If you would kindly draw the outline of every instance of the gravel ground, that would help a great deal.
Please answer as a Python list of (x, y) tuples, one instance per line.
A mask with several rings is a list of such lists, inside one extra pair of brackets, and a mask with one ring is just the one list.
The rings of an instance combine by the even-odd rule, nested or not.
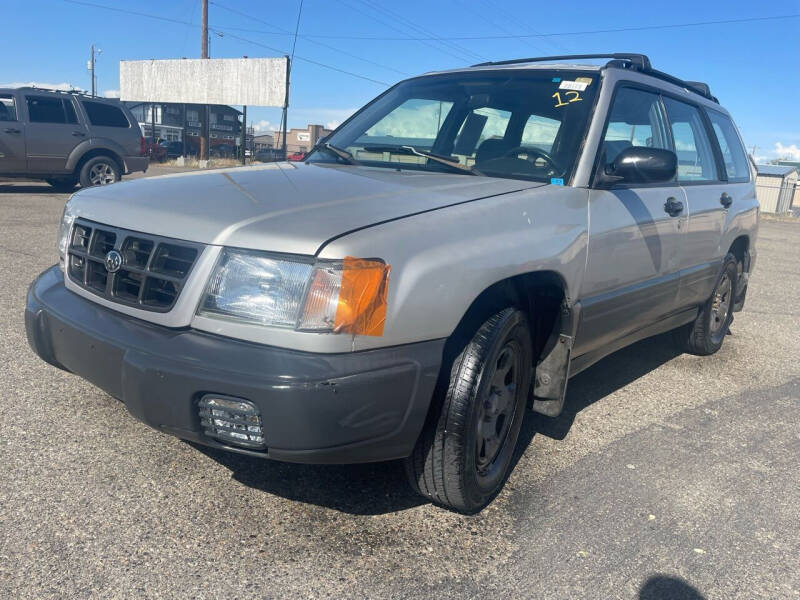
[(24, 297), (29, 281), (54, 262), (57, 224), (66, 196), (39, 184), (0, 184), (0, 376), (0, 598), (253, 598), (407, 598), (484, 596), (554, 598), (800, 598), (800, 480), (796, 463), (800, 457), (800, 223), (763, 222), (758, 243), (759, 256), (745, 311), (738, 314), (723, 349), (711, 359), (675, 354), (663, 335), (618, 352), (572, 380), (565, 413), (557, 419), (528, 414), (515, 470), (500, 497), (477, 517), (464, 517), (426, 503), (407, 490), (399, 463), (339, 467), (278, 464), (196, 447), (149, 429), (129, 416), (123, 405), (78, 378), (45, 365), (27, 347), (23, 322)]

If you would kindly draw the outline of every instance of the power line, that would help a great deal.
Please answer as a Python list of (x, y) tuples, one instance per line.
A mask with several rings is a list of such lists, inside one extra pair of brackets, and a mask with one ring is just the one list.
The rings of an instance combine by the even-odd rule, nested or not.
[[(256, 33), (266, 35), (294, 35), (289, 31), (281, 28), (264, 21), (253, 15), (245, 13), (221, 4), (212, 0), (210, 0), (210, 4), (229, 12), (263, 24), (277, 31), (272, 32), (254, 29), (225, 26), (225, 30), (240, 31), (248, 33)], [(404, 76), (411, 76), (408, 73), (349, 52), (345, 51), (326, 43), (311, 39), (304, 35), (298, 33), (298, 37), (319, 46), (324, 47), (344, 55), (361, 61), (371, 65), (391, 71)]]
[(672, 24), (624, 27), (620, 28), (541, 33), (528, 33), (501, 35), (482, 35), (437, 37), (429, 36), (386, 37), (382, 36), (351, 36), (316, 34), (304, 34), (304, 38), (374, 41), (441, 41), (521, 39), (528, 38), (550, 38), (564, 36), (571, 36), (610, 33), (656, 30), (715, 25), (731, 24), (766, 21), (796, 18), (800, 17), (800, 13), (793, 14), (706, 21)]
[[(366, 12), (351, 4), (345, 0), (339, 0), (339, 2), (352, 10), (389, 28), (400, 33), (406, 33), (393, 24), (372, 14)], [(389, 40), (395, 39), (400, 40), (406, 40), (419, 41), (433, 49), (446, 54), (461, 61), (462, 61), (466, 58), (462, 55), (458, 55), (445, 48), (437, 46), (432, 43), (433, 39), (431, 38), (383, 38)]]
[[(189, 22), (117, 7), (113, 7), (81, 0), (61, 0), (64, 2), (72, 4), (104, 9), (117, 12), (178, 24), (191, 27), (197, 26)], [(355, 73), (330, 65), (304, 57), (296, 56), (296, 60), (298, 60), (319, 66), (334, 71), (384, 86), (389, 86), (389, 83), (378, 80)], [(218, 35), (232, 38), (247, 43), (262, 47), (278, 54), (284, 55), (289, 54), (284, 50), (279, 49), (215, 28), (209, 27), (209, 30)]]
[[(527, 19), (523, 21), (517, 16), (512, 14), (502, 6), (502, 5), (491, 0), (485, 0), (489, 7), (494, 9), (496, 12), (505, 14), (512, 22), (521, 24), (527, 32), (536, 34), (541, 33), (539, 30), (533, 28)], [(573, 51), (563, 44), (551, 39), (545, 38), (543, 41), (553, 47), (559, 49), (559, 52), (569, 53)], [(506, 30), (506, 33), (512, 33), (514, 32)], [(529, 43), (529, 40), (522, 40)]]
[(433, 39), (443, 45), (463, 54), (472, 56), (482, 60), (486, 58), (462, 46), (449, 41), (445, 40), (400, 14), (389, 9), (381, 6), (371, 0), (358, 0), (363, 4), (386, 15), (390, 18), (410, 29), (425, 35), (433, 36)]
[(303, 5), (303, 0), (300, 0), (294, 36), (291, 54), (291, 59), (293, 62), (297, 40), (299, 29)]

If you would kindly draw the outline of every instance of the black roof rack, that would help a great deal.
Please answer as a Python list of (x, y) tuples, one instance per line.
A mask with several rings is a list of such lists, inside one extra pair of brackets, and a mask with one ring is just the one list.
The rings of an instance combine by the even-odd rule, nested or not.
[(551, 62), (559, 60), (566, 60), (589, 59), (606, 58), (627, 61), (637, 70), (647, 70), (651, 69), (651, 64), (649, 59), (646, 55), (631, 53), (610, 53), (608, 54), (591, 54), (561, 55), (541, 57), (537, 57), (499, 61), (491, 61), (472, 65), (473, 67), (486, 66), (491, 66), (537, 62)]
[(537, 57), (484, 62), (473, 65), (473, 67), (496, 66), (537, 62), (550, 62), (562, 60), (573, 60), (607, 58), (612, 60), (605, 64), (606, 68), (619, 68), (635, 70), (674, 84), (689, 90), (717, 103), (718, 99), (712, 95), (708, 84), (700, 82), (686, 81), (653, 68), (649, 57), (643, 54), (635, 53), (608, 53), (606, 54), (584, 54)]
[(51, 88), (32, 86), (21, 86), (14, 89), (23, 90), (30, 90), (47, 92), (51, 92), (75, 95), (90, 96), (90, 95), (87, 91), (79, 89), (74, 89), (68, 90)]

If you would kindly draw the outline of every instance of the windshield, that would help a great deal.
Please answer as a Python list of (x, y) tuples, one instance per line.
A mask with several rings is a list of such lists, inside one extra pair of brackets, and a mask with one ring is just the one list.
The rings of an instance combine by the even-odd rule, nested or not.
[[(557, 70), (508, 71), (460, 73), (421, 77), (402, 82), (369, 104), (326, 140), (328, 144), (349, 154), (353, 160), (334, 152), (318, 150), (309, 157), (309, 162), (349, 164), (358, 163), (378, 167), (415, 169), (545, 181), (567, 179), (573, 169), (597, 88), (597, 73)], [(441, 159), (448, 159), (466, 168), (458, 169), (423, 154), (432, 154)]]

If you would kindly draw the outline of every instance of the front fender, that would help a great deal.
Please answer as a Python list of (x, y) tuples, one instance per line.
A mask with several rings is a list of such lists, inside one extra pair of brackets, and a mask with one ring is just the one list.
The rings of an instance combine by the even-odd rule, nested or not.
[(391, 267), (386, 324), (383, 337), (356, 336), (353, 347), (357, 350), (448, 337), (454, 330), (473, 301), (486, 289), (499, 281), (522, 274), (546, 270), (558, 273), (566, 284), (568, 293), (579, 288), (586, 267), (588, 190), (567, 187), (545, 186), (449, 207), (370, 227), (340, 238), (325, 246), (320, 256), (324, 258), (340, 258), (347, 255), (383, 258)]

